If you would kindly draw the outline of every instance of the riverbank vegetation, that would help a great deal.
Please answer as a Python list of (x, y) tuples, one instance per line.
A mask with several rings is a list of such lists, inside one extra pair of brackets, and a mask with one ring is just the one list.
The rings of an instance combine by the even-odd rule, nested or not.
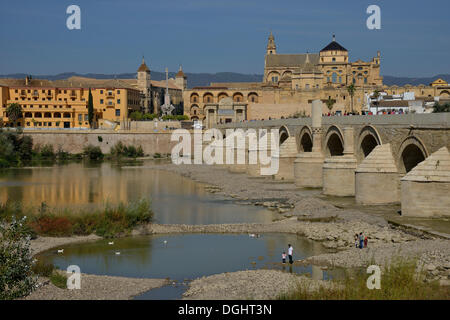
[(84, 147), (82, 153), (70, 153), (65, 151), (60, 147), (56, 148), (50, 144), (33, 144), (32, 136), (24, 135), (20, 129), (12, 130), (4, 130), (0, 128), (0, 168), (19, 167), (27, 165), (42, 164), (46, 165), (57, 162), (76, 161), (80, 161), (84, 159), (91, 161), (100, 161), (105, 159), (110, 160), (116, 160), (124, 158), (136, 158), (145, 156), (142, 146), (126, 145), (119, 141), (110, 150), (110, 154), (104, 154), (99, 146), (95, 146), (90, 144)]
[(121, 203), (115, 205), (105, 204), (103, 208), (88, 210), (56, 209), (48, 207), (44, 202), (38, 207), (27, 207), (19, 203), (14, 203), (8, 202), (0, 205), (0, 221), (10, 222), (17, 218), (27, 217), (24, 229), (33, 239), (36, 235), (60, 237), (65, 236), (95, 234), (107, 238), (113, 237), (128, 233), (137, 226), (151, 222), (153, 218), (153, 213), (151, 209), (150, 201), (141, 198), (141, 200), (125, 204)]
[(9, 223), (0, 222), (0, 300), (9, 300), (18, 298), (30, 294), (35, 285), (36, 280), (33, 276), (32, 267), (33, 261), (30, 246), (30, 239), (26, 225), (26, 217), (19, 219), (11, 219)]
[(446, 287), (440, 286), (438, 282), (424, 282), (424, 273), (416, 272), (416, 260), (399, 260), (393, 262), (382, 270), (381, 278), (380, 289), (368, 289), (367, 284), (367, 280), (370, 274), (365, 273), (366, 269), (358, 271), (347, 271), (347, 275), (341, 280), (331, 280), (333, 286), (321, 287), (319, 290), (311, 292), (306, 286), (298, 286), (295, 291), (280, 297), (281, 300), (429, 300), (446, 300), (450, 299), (450, 288)]

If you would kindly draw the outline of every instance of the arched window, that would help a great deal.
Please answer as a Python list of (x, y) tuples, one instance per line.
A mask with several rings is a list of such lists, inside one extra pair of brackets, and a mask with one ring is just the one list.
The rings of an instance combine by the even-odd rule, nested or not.
[(334, 71), (332, 74), (332, 82), (335, 83), (337, 82), (337, 75)]

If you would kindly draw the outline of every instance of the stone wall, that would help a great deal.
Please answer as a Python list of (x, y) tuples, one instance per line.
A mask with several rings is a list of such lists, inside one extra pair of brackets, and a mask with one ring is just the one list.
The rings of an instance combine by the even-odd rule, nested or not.
[(172, 148), (177, 142), (170, 142), (171, 132), (163, 133), (150, 133), (128, 132), (122, 132), (100, 131), (97, 130), (93, 132), (89, 131), (84, 132), (52, 131), (31, 132), (27, 131), (23, 134), (32, 136), (34, 145), (41, 144), (52, 144), (55, 150), (61, 149), (67, 152), (74, 153), (81, 153), (84, 147), (90, 144), (94, 146), (99, 146), (103, 153), (109, 153), (111, 147), (120, 141), (127, 145), (142, 146), (145, 154), (150, 154), (159, 153), (164, 154), (171, 153)]

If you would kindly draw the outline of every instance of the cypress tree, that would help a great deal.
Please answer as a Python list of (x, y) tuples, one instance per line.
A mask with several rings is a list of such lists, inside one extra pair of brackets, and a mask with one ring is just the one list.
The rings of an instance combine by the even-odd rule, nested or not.
[(94, 114), (93, 101), (93, 97), (91, 92), (91, 88), (89, 88), (88, 106), (88, 119), (90, 127), (92, 128), (94, 119)]

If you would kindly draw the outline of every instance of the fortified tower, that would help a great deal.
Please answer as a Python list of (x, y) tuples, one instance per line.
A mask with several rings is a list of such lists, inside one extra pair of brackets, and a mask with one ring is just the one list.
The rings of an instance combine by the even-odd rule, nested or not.
[(142, 63), (137, 71), (137, 86), (141, 93), (141, 107), (143, 112), (147, 113), (151, 111), (151, 79), (150, 70), (147, 66), (143, 56)]

